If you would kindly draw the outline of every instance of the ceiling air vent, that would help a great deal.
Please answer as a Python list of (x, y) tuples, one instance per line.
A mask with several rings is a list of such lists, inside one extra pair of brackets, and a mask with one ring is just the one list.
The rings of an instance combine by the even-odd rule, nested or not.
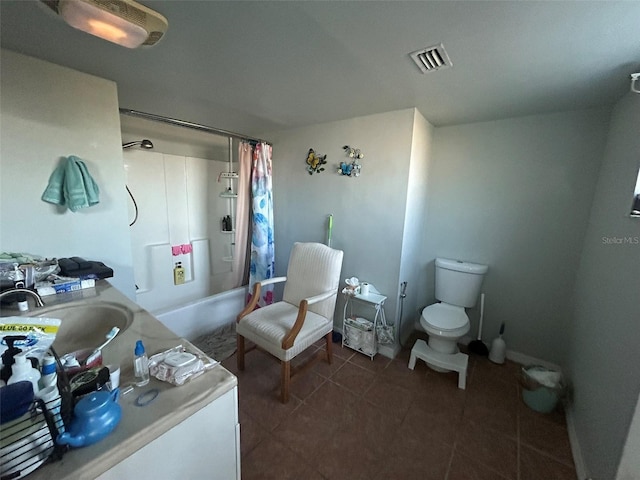
[(409, 54), (420, 70), (424, 73), (430, 72), (451, 67), (452, 63), (442, 44), (433, 46), (415, 51)]

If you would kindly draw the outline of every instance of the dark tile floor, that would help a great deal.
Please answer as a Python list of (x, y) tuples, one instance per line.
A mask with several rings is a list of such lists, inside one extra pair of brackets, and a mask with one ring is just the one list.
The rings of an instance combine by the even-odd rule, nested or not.
[[(285, 479), (334, 480), (340, 479), (529, 480), (576, 479), (564, 416), (560, 411), (545, 415), (532, 411), (522, 402), (518, 381), (519, 365), (511, 362), (497, 366), (484, 357), (470, 356), (467, 390), (457, 389), (457, 374), (433, 372), (419, 359), (413, 372), (407, 366), (413, 339), (394, 361), (377, 354), (375, 360), (333, 343), (333, 365), (321, 361), (292, 383), (292, 399), (284, 406), (278, 399), (280, 366), (273, 358), (256, 349), (247, 355), (245, 371), (237, 372), (235, 354), (223, 362), (224, 366), (238, 376), (241, 432), (242, 479)], [(304, 356), (325, 347), (320, 342)]]

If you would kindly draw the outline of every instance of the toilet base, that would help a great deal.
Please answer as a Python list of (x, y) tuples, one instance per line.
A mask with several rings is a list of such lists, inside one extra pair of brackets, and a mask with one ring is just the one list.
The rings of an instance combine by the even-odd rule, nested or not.
[(408, 368), (413, 370), (417, 359), (421, 359), (430, 366), (444, 369), (444, 371), (454, 371), (458, 373), (458, 388), (462, 389), (466, 389), (466, 377), (468, 362), (468, 355), (459, 352), (452, 354), (441, 353), (437, 352), (427, 345), (424, 340), (417, 340), (411, 352)]

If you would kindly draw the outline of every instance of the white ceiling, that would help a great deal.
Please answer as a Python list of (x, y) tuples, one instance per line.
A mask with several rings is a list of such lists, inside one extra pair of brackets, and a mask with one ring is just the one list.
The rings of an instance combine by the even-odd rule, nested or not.
[[(431, 123), (438, 126), (614, 104), (629, 88), (629, 74), (640, 70), (640, 1), (560, 1), (556, 2), (512, 1), (291, 1), (142, 1), (168, 18), (170, 30), (155, 47), (129, 50), (72, 29), (38, 1), (0, 1), (1, 47), (117, 81), (121, 107), (177, 118), (251, 135), (277, 130), (416, 106)], [(423, 75), (411, 61), (409, 52), (443, 42), (454, 67)]]

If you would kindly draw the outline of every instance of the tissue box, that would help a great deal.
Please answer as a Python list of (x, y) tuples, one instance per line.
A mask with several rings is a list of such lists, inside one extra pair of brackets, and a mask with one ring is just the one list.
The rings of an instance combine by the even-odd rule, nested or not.
[(39, 282), (35, 285), (37, 293), (41, 296), (53, 295), (56, 294), (70, 292), (95, 287), (95, 279), (88, 279), (82, 280), (78, 278), (71, 278), (63, 281), (59, 281), (54, 282), (48, 281)]

